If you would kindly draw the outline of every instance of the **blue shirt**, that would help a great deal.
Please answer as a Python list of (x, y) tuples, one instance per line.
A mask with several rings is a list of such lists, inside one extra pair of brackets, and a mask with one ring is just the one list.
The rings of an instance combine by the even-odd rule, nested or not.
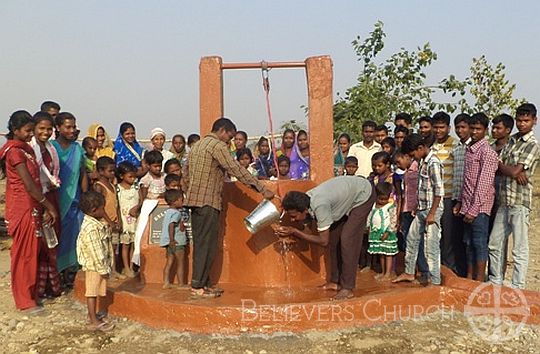
[(163, 222), (162, 231), (160, 239), (160, 246), (168, 246), (170, 242), (169, 227), (171, 223), (175, 223), (174, 232), (174, 239), (178, 245), (186, 245), (187, 241), (186, 234), (180, 230), (180, 222), (186, 222), (189, 216), (186, 209), (182, 208), (182, 209), (169, 208), (167, 209), (163, 218)]

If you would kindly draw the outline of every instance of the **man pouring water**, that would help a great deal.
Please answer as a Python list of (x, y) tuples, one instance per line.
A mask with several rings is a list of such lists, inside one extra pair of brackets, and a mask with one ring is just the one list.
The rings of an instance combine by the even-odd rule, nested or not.
[(292, 236), (329, 248), (330, 260), (330, 273), (327, 277), (327, 282), (322, 288), (338, 291), (334, 298), (336, 300), (351, 298), (355, 287), (358, 262), (367, 218), (376, 199), (374, 189), (370, 181), (362, 177), (356, 176), (340, 176), (326, 181), (305, 193), (297, 191), (289, 191), (282, 200), (282, 207), (292, 221), (306, 223), (314, 219), (317, 225), (318, 234), (312, 234), (307, 226), (302, 229), (286, 226), (281, 226), (276, 229), (276, 233), (281, 237)]

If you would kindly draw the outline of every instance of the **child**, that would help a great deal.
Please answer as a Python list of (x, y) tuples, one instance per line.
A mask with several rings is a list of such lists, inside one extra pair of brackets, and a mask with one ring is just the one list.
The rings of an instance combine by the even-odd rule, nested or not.
[(166, 190), (173, 190), (171, 189), (178, 190), (182, 190), (181, 185), (181, 177), (175, 174), (168, 174), (164, 179), (165, 187), (166, 185)]
[(178, 159), (172, 158), (165, 163), (164, 167), (164, 171), (166, 175), (174, 174), (180, 177), (182, 177), (182, 168), (181, 163)]
[(247, 169), (250, 174), (254, 176), (257, 176), (257, 171), (253, 166), (253, 156), (251, 150), (247, 148), (241, 148), (236, 150), (236, 158), (240, 165), (246, 169)]
[(116, 272), (116, 259), (119, 252), (119, 242), (120, 244), (119, 234), (122, 230), (120, 214), (118, 204), (118, 200), (116, 192), (116, 188), (113, 183), (115, 179), (115, 163), (113, 159), (109, 157), (103, 156), (98, 159), (96, 163), (96, 169), (99, 176), (93, 187), (94, 190), (102, 195), (105, 199), (105, 213), (103, 218), (109, 226), (111, 237), (111, 243), (113, 250), (113, 267), (112, 278), (126, 278)]
[(388, 136), (388, 128), (384, 124), (376, 127), (375, 132), (375, 141), (380, 144), (382, 145), (383, 140), (387, 138)]
[(415, 281), (415, 271), (419, 248), (420, 239), (425, 238), (425, 252), (431, 277), (431, 283), (435, 285), (441, 285), (440, 266), (440, 221), (442, 213), (442, 199), (444, 195), (443, 172), (442, 163), (429, 148), (420, 134), (411, 134), (403, 141), (402, 152), (419, 161), (418, 188), (417, 194), (418, 204), (415, 217), (413, 221), (407, 237), (405, 260), (405, 271), (392, 282)]
[(516, 125), (519, 133), (512, 135), (500, 155), (499, 172), (502, 177), (497, 193), (499, 200), (499, 207), (489, 241), (490, 281), (495, 284), (501, 284), (505, 276), (502, 272), (503, 262), (503, 246), (511, 232), (513, 235), (513, 252), (514, 268), (512, 278), (512, 287), (521, 289), (525, 287), (529, 257), (528, 246), (528, 229), (533, 187), (532, 178), (540, 156), (540, 151), (533, 129), (537, 122), (537, 111), (535, 106), (529, 102), (519, 106), (516, 111)]
[(85, 168), (90, 180), (90, 185), (93, 185), (98, 178), (99, 178), (98, 174), (96, 170), (96, 162), (98, 158), (96, 154), (97, 148), (98, 147), (96, 139), (89, 137), (85, 137), (82, 142), (82, 146), (85, 152)]
[(162, 197), (165, 191), (164, 174), (160, 171), (162, 171), (163, 156), (159, 151), (153, 150), (145, 154), (144, 160), (147, 165), (149, 169), (147, 173), (140, 181), (140, 187), (142, 191), (143, 199), (157, 199)]
[(82, 211), (85, 215), (77, 241), (76, 246), (78, 262), (85, 273), (85, 296), (87, 299), (88, 315), (90, 323), (89, 329), (105, 332), (110, 331), (114, 328), (114, 324), (105, 322), (97, 317), (97, 296), (105, 297), (107, 288), (107, 279), (111, 273), (113, 256), (110, 252), (109, 241), (109, 236), (106, 225), (102, 224), (99, 220), (105, 216), (105, 198), (99, 193), (94, 191), (90, 191), (82, 194), (79, 206)]
[(401, 126), (407, 128), (410, 132), (412, 128), (412, 117), (409, 113), (401, 112), (403, 113), (398, 113), (395, 117), (394, 122), (395, 126)]
[(377, 201), (372, 210), (368, 218), (367, 231), (369, 235), (368, 240), (369, 244), (368, 253), (373, 254), (380, 255), (380, 260), (382, 271), (380, 275), (376, 276), (376, 279), (389, 280), (396, 274), (392, 271), (394, 256), (398, 253), (396, 232), (397, 218), (397, 213), (395, 204), (390, 201), (390, 196), (393, 189), (392, 184), (385, 182), (381, 182), (376, 185), (375, 189), (377, 196)]
[(383, 182), (387, 182), (394, 186), (390, 197), (392, 202), (397, 202), (397, 192), (401, 188), (397, 186), (394, 180), (394, 174), (391, 167), (391, 156), (387, 152), (381, 151), (374, 154), (371, 159), (373, 172), (370, 175), (368, 179), (376, 186), (377, 184)]
[(116, 172), (119, 183), (116, 187), (120, 215), (122, 223), (122, 231), (120, 234), (120, 240), (122, 251), (123, 274), (131, 278), (135, 276), (131, 261), (137, 220), (143, 199), (140, 190), (137, 185), (136, 180), (137, 169), (130, 163), (124, 160), (117, 168)]
[(348, 156), (345, 160), (344, 168), (345, 170), (345, 175), (351, 176), (355, 175), (358, 168), (358, 161), (356, 157), (352, 156)]
[(183, 205), (183, 196), (182, 191), (171, 189), (165, 192), (164, 197), (169, 207), (166, 211), (163, 220), (162, 232), (160, 240), (160, 246), (166, 248), (166, 253), (167, 261), (163, 271), (163, 278), (164, 280), (163, 289), (168, 289), (172, 288), (170, 274), (174, 261), (176, 261), (177, 265), (176, 274), (180, 288), (188, 287), (185, 281), (185, 271), (184, 267), (185, 259), (185, 254), (184, 249), (187, 243), (185, 231), (185, 223), (188, 220), (189, 216)]
[(396, 144), (394, 138), (389, 137), (385, 137), (381, 142), (381, 146), (383, 151), (388, 153), (392, 157), (396, 149)]
[(257, 172), (258, 179), (263, 180), (267, 180), (271, 177), (276, 175), (276, 171), (274, 165), (274, 158), (270, 148), (270, 145), (268, 139), (262, 136), (257, 143), (257, 149), (258, 155), (255, 162), (255, 168)]
[(194, 144), (200, 140), (200, 135), (194, 133), (189, 135), (187, 141), (188, 148), (192, 148)]
[(278, 159), (278, 177), (271, 177), (270, 180), (289, 180), (290, 178), (289, 174), (290, 166), (290, 160), (287, 156), (283, 155), (280, 155)]
[(410, 131), (406, 128), (402, 126), (397, 126), (394, 130), (394, 140), (396, 148), (397, 149), (401, 149), (402, 143), (405, 138), (409, 135)]
[[(394, 161), (397, 167), (404, 172), (402, 180), (403, 187), (398, 210), (399, 214), (398, 231), (398, 247), (401, 252), (406, 252), (407, 237), (409, 233), (411, 224), (414, 218), (414, 213), (416, 212), (418, 201), (417, 197), (418, 177), (418, 162), (406, 154), (398, 150), (394, 156)], [(419, 249), (417, 263), (418, 269), (421, 275), (422, 279), (427, 279), (429, 274), (429, 270), (424, 252), (424, 239), (420, 238)]]
[(152, 144), (153, 150), (160, 152), (163, 158), (163, 164), (167, 162), (169, 159), (174, 158), (174, 154), (170, 151), (163, 149), (166, 139), (166, 135), (163, 129), (159, 128), (154, 128), (151, 132), (150, 140)]
[(463, 239), (466, 248), (467, 268), (467, 278), (479, 281), (484, 281), (488, 252), (487, 248), (488, 240), (489, 216), (493, 205), (495, 193), (494, 184), (495, 174), (498, 168), (498, 156), (491, 148), (485, 136), (489, 123), (488, 117), (483, 113), (478, 113), (468, 118), (468, 124), (470, 128), (471, 141), (466, 150), (464, 161), (464, 170), (463, 185), (455, 207), (455, 212), (463, 215), (464, 228)]

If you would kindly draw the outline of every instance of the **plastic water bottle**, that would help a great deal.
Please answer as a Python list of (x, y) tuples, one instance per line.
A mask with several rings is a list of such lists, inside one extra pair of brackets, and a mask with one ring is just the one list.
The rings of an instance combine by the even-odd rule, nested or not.
[(47, 225), (43, 226), (43, 235), (45, 238), (46, 243), (49, 248), (53, 248), (57, 246), (58, 245), (58, 241), (56, 233), (53, 227), (49, 226), (50, 225)]

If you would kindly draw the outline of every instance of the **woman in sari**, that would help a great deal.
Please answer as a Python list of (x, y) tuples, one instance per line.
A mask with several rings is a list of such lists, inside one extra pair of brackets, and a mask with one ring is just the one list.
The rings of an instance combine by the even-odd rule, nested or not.
[[(52, 135), (54, 125), (53, 118), (46, 112), (39, 112), (34, 115), (33, 120), (35, 125), (34, 132), (34, 136), (30, 143), (34, 151), (39, 168), (41, 188), (42, 192), (58, 213), (59, 207), (58, 189), (61, 183), (59, 176), (60, 170), (60, 163), (56, 150), (49, 140)], [(47, 243), (45, 237), (41, 237), (41, 247), (39, 255), (38, 279), (36, 293), (39, 298), (51, 298), (61, 296), (61, 290), (60, 277), (57, 268), (57, 247), (49, 248)], [(57, 236), (61, 235), (60, 219), (54, 225), (54, 230)]]
[(145, 151), (136, 139), (136, 135), (135, 128), (132, 123), (125, 122), (120, 125), (119, 133), (114, 143), (115, 161), (117, 166), (122, 162), (127, 161), (134, 165), (137, 169), (137, 177), (141, 177), (145, 175), (148, 169), (142, 164), (143, 152)]
[(88, 188), (88, 179), (85, 170), (85, 165), (84, 152), (81, 146), (75, 141), (76, 137), (76, 119), (71, 113), (63, 112), (56, 116), (55, 122), (58, 133), (56, 140), (51, 142), (57, 152), (60, 164), (60, 169), (59, 176), (62, 183), (59, 190), (60, 203), (61, 232), (57, 252), (57, 266), (59, 272), (64, 272), (64, 286), (69, 287), (73, 286), (74, 277), (78, 269), (78, 265), (76, 251), (76, 243), (82, 222), (83, 218), (83, 214), (79, 208), (79, 200), (81, 192), (86, 192)]
[(307, 132), (303, 130), (300, 130), (297, 135), (296, 139), (296, 143), (293, 148), (290, 158), (291, 163), (290, 170), (290, 176), (292, 180), (307, 179), (309, 178), (309, 142)]
[(92, 123), (89, 128), (87, 136), (94, 138), (97, 142), (97, 148), (95, 152), (96, 159), (97, 158), (104, 156), (110, 157), (114, 159), (115, 154), (112, 147), (112, 143), (109, 136), (104, 128), (101, 124), (97, 123)]
[(335, 176), (343, 175), (345, 160), (348, 155), (349, 149), (350, 149), (351, 141), (349, 134), (345, 133), (341, 133), (339, 137), (337, 143), (334, 156), (334, 172)]
[(53, 206), (42, 193), (39, 176), (39, 167), (35, 159), (34, 151), (28, 143), (32, 139), (34, 126), (31, 115), (25, 111), (16, 111), (10, 118), (8, 125), (7, 141), (0, 151), (0, 157), (7, 177), (6, 202), (6, 210), (5, 214), (8, 233), (14, 240), (10, 251), (11, 261), (10, 269), (11, 273), (11, 286), (16, 308), (32, 314), (43, 311), (42, 307), (37, 306), (36, 286), (38, 270), (38, 257), (41, 244), (40, 240), (42, 224), (54, 224), (59, 215)]
[(283, 155), (289, 157), (290, 159), (295, 143), (295, 132), (291, 129), (286, 129), (283, 133), (282, 137), (282, 141), (280, 149), (277, 152), (277, 157), (279, 157)]
[(271, 151), (268, 139), (265, 137), (260, 137), (256, 149), (257, 156), (255, 160), (255, 166), (257, 173), (258, 179), (263, 180), (267, 180), (271, 177), (276, 176), (276, 168), (275, 170), (273, 155)]

